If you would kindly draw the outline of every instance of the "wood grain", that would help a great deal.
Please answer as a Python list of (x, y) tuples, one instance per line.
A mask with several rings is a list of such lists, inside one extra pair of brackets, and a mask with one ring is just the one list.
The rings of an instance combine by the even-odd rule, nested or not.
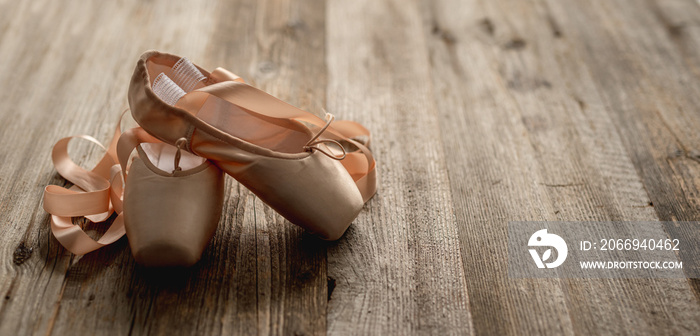
[(334, 1), (329, 3), (327, 27), (329, 81), (328, 108), (343, 119), (357, 120), (368, 127), (373, 134), (372, 145), (379, 164), (380, 184), (378, 193), (368, 205), (344, 238), (328, 250), (328, 273), (337, 283), (329, 303), (328, 328), (330, 334), (398, 334), (466, 334), (472, 331), (463, 270), (456, 266), (461, 263), (444, 153), (440, 141), (437, 112), (432, 100), (430, 86), (425, 85), (430, 77), (424, 40), (420, 38), (421, 22), (416, 6), (400, 1), (367, 1)]
[[(304, 1), (300, 0), (170, 1), (42, 1), (26, 2), (0, 1), (0, 229), (0, 335), (125, 334), (284, 335), (537, 334), (697, 334), (700, 329), (700, 281), (681, 279), (508, 279), (506, 229), (508, 221), (535, 220), (607, 221), (614, 220), (700, 221), (700, 81), (700, 5), (694, 0), (458, 0)], [(324, 108), (341, 119), (358, 120), (370, 129), (380, 176), (380, 189), (340, 241), (325, 243), (290, 224), (229, 177), (223, 219), (201, 262), (188, 271), (164, 272), (144, 269), (134, 263), (126, 239), (80, 258), (67, 253), (51, 235), (40, 198), (46, 184), (68, 185), (55, 171), (48, 157), (52, 146), (61, 137), (85, 133), (107, 142), (120, 112), (127, 107), (125, 90), (138, 55), (150, 48), (187, 56), (206, 68), (225, 67), (280, 98), (319, 115)], [(70, 154), (88, 168), (102, 153), (83, 141), (70, 145)], [(685, 248), (684, 263), (698, 268), (699, 245)], [(669, 236), (686, 238), (700, 235), (668, 224), (664, 229)], [(79, 220), (97, 235), (105, 229)]]
[[(444, 143), (447, 152), (470, 154), (448, 156), (448, 165), (464, 254), (465, 268), (479, 271), (466, 274), (475, 331), (486, 334), (608, 334), (635, 333), (668, 334), (684, 333), (699, 328), (698, 300), (687, 280), (518, 280), (508, 279), (502, 264), (505, 259), (506, 222), (517, 220), (657, 220), (657, 200), (650, 201), (649, 181), (640, 176), (639, 171), (665, 162), (648, 158), (644, 165), (634, 158), (638, 152), (629, 144), (647, 140), (641, 135), (649, 132), (635, 127), (640, 118), (638, 110), (611, 104), (607, 97), (615, 95), (645, 100), (652, 107), (654, 98), (613, 82), (610, 76), (618, 71), (631, 81), (646, 81), (646, 76), (626, 62), (614, 63), (625, 54), (647, 59), (649, 52), (613, 52), (618, 46), (650, 33), (640, 23), (630, 22), (626, 27), (630, 28), (617, 43), (608, 42), (608, 36), (620, 29), (596, 30), (619, 20), (604, 20), (611, 13), (633, 21), (642, 15), (624, 9), (628, 2), (613, 10), (600, 3), (530, 1), (462, 2), (424, 2), (425, 33), (430, 39), (436, 102), (440, 107)], [(684, 188), (676, 188), (667, 202), (683, 200)], [(664, 81), (675, 80), (673, 72), (663, 71)], [(663, 133), (653, 132), (654, 140), (663, 141)], [(668, 171), (663, 176), (669, 179), (677, 178), (675, 173)], [(593, 48), (589, 59), (581, 56)], [(589, 34), (586, 39), (576, 34)]]

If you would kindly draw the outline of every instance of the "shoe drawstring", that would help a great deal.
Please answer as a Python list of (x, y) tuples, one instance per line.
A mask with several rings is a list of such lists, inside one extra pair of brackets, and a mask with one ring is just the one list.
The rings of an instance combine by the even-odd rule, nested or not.
[(182, 169), (179, 164), (180, 162), (182, 149), (186, 146), (187, 142), (186, 138), (182, 137), (176, 141), (177, 151), (175, 155), (174, 162), (175, 171), (181, 171)]
[[(327, 123), (303, 146), (304, 150), (311, 152), (315, 149), (320, 152), (332, 159), (338, 160), (342, 160), (346, 157), (347, 153), (345, 149), (338, 141), (331, 139), (325, 139), (317, 140), (322, 133), (328, 128), (335, 118), (332, 114), (326, 112), (326, 117)], [(338, 146), (342, 151), (342, 156), (338, 156), (328, 152), (316, 145), (322, 144), (323, 143), (332, 143)]]

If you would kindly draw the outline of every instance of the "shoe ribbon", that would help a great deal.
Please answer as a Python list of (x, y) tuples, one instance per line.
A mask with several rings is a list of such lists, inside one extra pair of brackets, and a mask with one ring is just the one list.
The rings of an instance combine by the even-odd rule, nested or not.
[[(326, 117), (327, 123), (307, 142), (303, 148), (308, 151), (316, 150), (322, 153), (332, 159), (337, 160), (342, 160), (347, 157), (347, 153), (345, 149), (338, 141), (331, 139), (323, 139), (317, 140), (321, 135), (330, 125), (334, 121), (335, 117), (331, 113), (326, 113)], [(340, 156), (330, 153), (318, 146), (320, 144), (325, 144), (330, 143), (334, 144), (341, 149), (342, 153)]]
[[(62, 246), (72, 253), (82, 255), (93, 251), (117, 241), (125, 234), (123, 214), (123, 178), (117, 156), (117, 143), (122, 132), (118, 123), (109, 145), (105, 147), (96, 139), (87, 135), (72, 136), (60, 139), (54, 146), (52, 152), (52, 161), (58, 173), (74, 185), (68, 188), (56, 185), (50, 185), (45, 188), (43, 198), (43, 207), (51, 216), (51, 231)], [(69, 142), (77, 138), (88, 140), (105, 150), (105, 154), (93, 169), (88, 171), (72, 161), (67, 150)], [(106, 232), (97, 240), (92, 238), (78, 225), (73, 224), (72, 217), (84, 217), (95, 223), (106, 224), (114, 212), (118, 214)]]

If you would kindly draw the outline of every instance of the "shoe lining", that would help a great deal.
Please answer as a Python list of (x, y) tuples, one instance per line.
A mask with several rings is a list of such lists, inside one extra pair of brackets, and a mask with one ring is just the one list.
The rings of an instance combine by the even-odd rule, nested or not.
[[(183, 58), (170, 67), (169, 65), (154, 65), (155, 70), (163, 70), (153, 79), (152, 86), (153, 90), (156, 95), (169, 105), (173, 105), (188, 92), (194, 90), (199, 84), (200, 88), (202, 80), (206, 78), (192, 63)], [(175, 171), (175, 157), (178, 149), (171, 145), (163, 143), (144, 143), (140, 145), (146, 155), (148, 160), (157, 168), (167, 173), (171, 173)], [(192, 169), (204, 163), (205, 159), (185, 151), (181, 151), (181, 155), (179, 163), (180, 170), (187, 170)]]
[(165, 102), (169, 105), (173, 105), (181, 98), (187, 93), (166, 75), (164, 73), (160, 73), (153, 81), (152, 88), (155, 94)]

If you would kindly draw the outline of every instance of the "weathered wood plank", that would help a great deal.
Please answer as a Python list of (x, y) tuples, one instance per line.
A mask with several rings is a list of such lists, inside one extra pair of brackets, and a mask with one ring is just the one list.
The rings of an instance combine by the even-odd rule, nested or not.
[[(57, 139), (66, 135), (86, 133), (106, 141), (120, 110), (125, 107), (126, 86), (115, 83), (127, 83), (138, 45), (126, 46), (134, 52), (114, 53), (116, 37), (121, 32), (118, 26), (98, 23), (108, 21), (111, 14), (118, 10), (115, 4), (101, 6), (93, 3), (5, 3), (3, 13), (9, 13), (11, 20), (4, 21), (0, 47), (1, 71), (3, 83), (0, 138), (13, 146), (2, 146), (3, 164), (1, 168), (2, 186), (0, 221), (3, 225), (1, 290), (5, 294), (0, 325), (0, 334), (45, 334), (68, 327), (74, 323), (89, 330), (100, 330), (106, 323), (113, 330), (124, 333), (128, 331), (129, 323), (109, 324), (110, 314), (116, 319), (128, 318), (127, 310), (115, 307), (128, 306), (128, 298), (123, 295), (107, 301), (122, 282), (114, 280), (131, 278), (121, 272), (122, 267), (133, 267), (124, 241), (77, 261), (59, 247), (48, 231), (48, 217), (41, 207), (41, 193), (45, 185), (65, 183), (55, 172), (49, 160), (50, 148)], [(82, 145), (77, 147), (83, 158), (99, 155), (99, 150)], [(73, 13), (89, 12), (93, 14), (71, 17)], [(77, 310), (81, 315), (66, 314)]]
[[(700, 5), (695, 1), (672, 0), (668, 1), (646, 1), (643, 6), (630, 6), (620, 1), (614, 1), (602, 6), (588, 6), (576, 16), (581, 20), (572, 20), (572, 24), (582, 27), (586, 18), (596, 17), (604, 23), (591, 29), (580, 29), (575, 37), (584, 42), (577, 50), (589, 67), (592, 74), (600, 79), (601, 93), (622, 136), (625, 144), (650, 196), (651, 201), (660, 219), (666, 221), (697, 221), (700, 217), (699, 173), (700, 136), (697, 131), (700, 126), (700, 115), (697, 111), (700, 88), (697, 69), (698, 61), (697, 46), (700, 40), (696, 23), (700, 10)], [(700, 252), (700, 246), (690, 245), (680, 253), (685, 267), (700, 268), (697, 256)], [(697, 241), (700, 232), (681, 230), (673, 225), (667, 225), (666, 229), (670, 236)], [(700, 298), (700, 281), (692, 279), (688, 281), (693, 288), (696, 296)], [(604, 65), (600, 60), (610, 58)], [(654, 136), (639, 136), (646, 133)], [(608, 34), (600, 34), (604, 30)]]
[[(507, 278), (505, 225), (512, 220), (654, 220), (658, 219), (634, 161), (630, 158), (627, 134), (618, 130), (617, 107), (608, 105), (605, 93), (636, 97), (637, 93), (624, 87), (606, 86), (580, 55), (584, 47), (572, 33), (590, 33), (587, 48), (607, 49), (603, 31), (590, 32), (596, 23), (596, 17), (578, 18), (580, 26), (572, 23), (586, 5), (577, 3), (557, 4), (559, 10), (553, 13), (549, 8), (555, 2), (529, 1), (442, 1), (424, 3), (425, 35), (430, 36), (432, 72), (445, 147), (448, 153), (469, 153), (447, 157), (466, 270), (479, 270), (475, 273), (466, 272), (474, 328), (479, 333), (495, 334), (637, 333), (680, 333), (699, 328), (698, 301), (686, 280), (516, 280)], [(607, 72), (613, 54), (597, 55), (596, 71)], [(630, 115), (623, 120), (629, 123), (636, 119)], [(629, 79), (644, 75), (632, 72)], [(624, 39), (629, 40), (635, 37), (628, 32)], [(639, 35), (646, 31), (639, 27)]]
[(373, 135), (373, 149), (379, 163), (380, 183), (378, 194), (369, 203), (344, 238), (328, 250), (328, 273), (335, 281), (336, 285), (329, 302), (328, 329), (330, 334), (398, 334), (471, 334), (471, 324), (463, 272), (457, 265), (461, 264), (448, 180), (444, 162), (446, 154), (442, 150), (436, 112), (429, 83), (430, 74), (425, 42), (422, 37), (419, 12), (413, 3), (402, 1), (332, 1), (328, 3), (327, 34), (327, 56), (329, 71), (328, 106), (339, 118), (356, 120), (368, 126)]
[[(258, 251), (269, 246), (269, 261), (271, 269), (265, 269), (263, 264), (258, 266), (258, 288), (264, 286), (260, 279), (271, 278), (270, 289), (258, 292), (258, 304), (261, 308), (268, 299), (270, 307), (267, 313), (260, 311), (258, 321), (261, 334), (269, 333), (283, 335), (313, 335), (326, 334), (327, 287), (326, 260), (326, 243), (305, 233), (298, 227), (292, 225), (257, 200), (256, 215), (264, 214), (267, 219), (264, 226), (258, 225), (256, 234)], [(257, 21), (255, 32), (257, 40), (250, 66), (253, 84), (274, 95), (301, 108), (320, 114), (325, 102), (326, 91), (325, 42), (325, 1), (290, 1), (266, 1), (258, 4)], [(266, 331), (265, 324), (271, 329)], [(267, 323), (261, 317), (269, 319)]]

